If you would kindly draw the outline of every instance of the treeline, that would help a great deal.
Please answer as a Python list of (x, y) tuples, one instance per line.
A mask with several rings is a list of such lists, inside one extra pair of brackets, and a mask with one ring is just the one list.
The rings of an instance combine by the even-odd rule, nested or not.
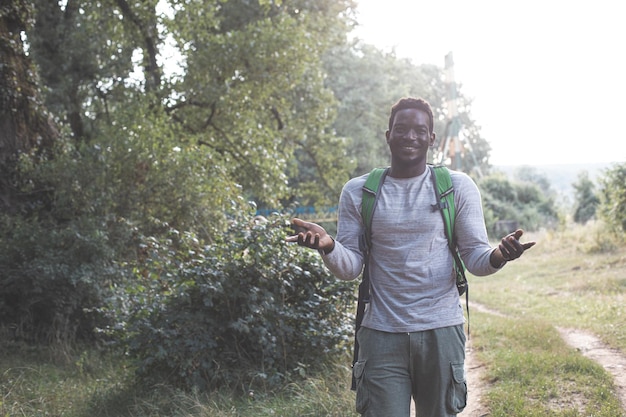
[[(0, 97), (0, 340), (10, 343), (113, 346), (136, 359), (140, 377), (150, 380), (164, 378), (183, 387), (246, 386), (280, 383), (298, 374), (297, 369), (322, 363), (329, 353), (350, 347), (353, 283), (337, 282), (323, 267), (318, 256), (284, 245), (289, 210), (296, 205), (335, 205), (342, 185), (350, 177), (389, 163), (384, 138), (390, 106), (401, 96), (422, 96), (433, 104), (440, 138), (446, 124), (444, 69), (433, 65), (417, 65), (348, 37), (355, 20), (355, 1), (329, 0), (128, 1), (124, 0), (83, 1), (11, 0), (0, 7)], [(557, 225), (559, 215), (548, 189), (530, 181), (514, 186), (505, 179), (489, 176), (476, 180), (484, 191), (488, 222), (513, 217), (527, 229)], [(458, 108), (474, 157), (464, 161), (464, 171), (489, 173), (489, 148), (471, 114), (471, 103), (460, 91)], [(280, 207), (285, 214), (255, 220), (256, 207)], [(603, 210), (610, 218), (625, 205), (606, 203)], [(607, 202), (617, 198), (605, 191)]]

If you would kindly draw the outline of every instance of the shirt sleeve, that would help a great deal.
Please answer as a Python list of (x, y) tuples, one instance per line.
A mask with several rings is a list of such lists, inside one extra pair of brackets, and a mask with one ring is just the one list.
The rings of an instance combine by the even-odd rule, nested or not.
[(361, 273), (364, 265), (364, 261), (362, 253), (359, 247), (359, 241), (362, 230), (361, 210), (362, 190), (366, 176), (362, 176), (350, 180), (343, 187), (339, 202), (338, 213), (337, 235), (335, 241), (335, 247), (328, 255), (321, 255), (325, 265), (337, 278), (344, 280), (351, 280), (357, 278)]
[(495, 273), (500, 269), (491, 266), (490, 257), (495, 248), (490, 245), (484, 219), (481, 196), (478, 188), (472, 179), (464, 173), (452, 172), (452, 178), (454, 187), (456, 212), (455, 231), (459, 253), (469, 272), (477, 276), (483, 276)]

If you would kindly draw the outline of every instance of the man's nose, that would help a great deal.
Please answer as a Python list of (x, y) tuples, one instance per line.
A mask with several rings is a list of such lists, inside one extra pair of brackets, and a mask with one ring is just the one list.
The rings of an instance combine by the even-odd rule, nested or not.
[(419, 135), (417, 133), (414, 129), (410, 129), (406, 132), (405, 137), (414, 140), (412, 139), (417, 139)]

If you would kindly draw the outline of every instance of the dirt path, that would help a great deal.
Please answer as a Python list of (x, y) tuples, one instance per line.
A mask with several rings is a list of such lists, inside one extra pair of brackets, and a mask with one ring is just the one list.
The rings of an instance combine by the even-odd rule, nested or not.
[[(487, 388), (487, 384), (482, 377), (482, 372), (484, 365), (475, 358), (471, 344), (471, 338), (469, 338), (466, 347), (466, 376), (468, 387), (468, 404), (464, 411), (457, 416), (462, 417), (480, 417), (489, 416), (489, 409), (484, 406), (483, 396)], [(470, 306), (473, 309), (493, 315), (504, 317), (502, 313), (490, 309), (485, 306), (478, 304), (472, 302)]]
[(602, 366), (613, 376), (617, 394), (623, 408), (626, 409), (626, 357), (622, 353), (615, 349), (610, 348), (606, 345), (598, 338), (592, 334), (578, 329), (557, 328), (561, 336), (569, 346), (578, 350), (585, 356), (593, 360)]
[(471, 344), (471, 338), (466, 345), (466, 361), (465, 359), (466, 376), (468, 388), (468, 403), (464, 411), (457, 415), (461, 417), (483, 417), (489, 415), (489, 410), (483, 406), (483, 396), (486, 391), (486, 383), (482, 377), (482, 370), (485, 366), (476, 360)]

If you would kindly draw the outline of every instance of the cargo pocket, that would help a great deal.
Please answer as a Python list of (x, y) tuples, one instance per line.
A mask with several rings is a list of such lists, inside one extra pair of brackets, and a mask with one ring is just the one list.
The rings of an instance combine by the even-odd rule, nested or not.
[(451, 363), (451, 369), (452, 377), (448, 389), (446, 401), (449, 412), (453, 414), (460, 413), (466, 407), (467, 401), (467, 386), (465, 378), (464, 363)]
[(369, 393), (365, 379), (365, 367), (366, 361), (357, 361), (353, 367), (353, 375), (356, 381), (356, 410), (359, 414), (363, 414), (369, 406)]

